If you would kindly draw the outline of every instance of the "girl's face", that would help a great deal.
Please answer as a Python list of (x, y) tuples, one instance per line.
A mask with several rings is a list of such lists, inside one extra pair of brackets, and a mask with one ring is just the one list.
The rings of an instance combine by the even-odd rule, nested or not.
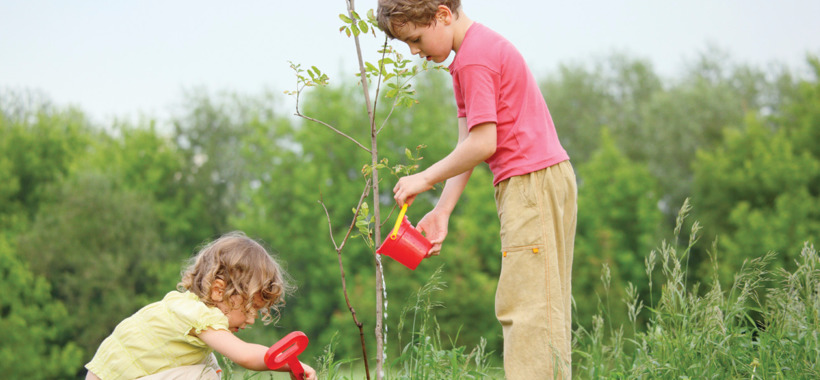
[(228, 318), (229, 326), (229, 330), (235, 333), (245, 328), (249, 325), (254, 324), (255, 320), (258, 315), (261, 308), (264, 307), (261, 297), (257, 293), (254, 297), (253, 307), (248, 311), (244, 310), (245, 298), (239, 295), (232, 295), (229, 303), (221, 302), (217, 303), (217, 305), (220, 309)]

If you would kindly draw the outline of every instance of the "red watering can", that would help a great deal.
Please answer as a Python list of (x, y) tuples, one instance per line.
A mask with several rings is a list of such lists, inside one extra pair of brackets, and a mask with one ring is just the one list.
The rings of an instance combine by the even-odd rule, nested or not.
[(269, 369), (274, 370), (278, 369), (286, 364), (289, 366), (291, 374), (296, 378), (301, 380), (305, 379), (303, 367), (298, 359), (298, 355), (304, 351), (308, 344), (308, 338), (302, 331), (295, 331), (290, 333), (270, 347), (266, 353), (264, 359), (265, 363)]
[(404, 204), (401, 209), (394, 227), (392, 231), (377, 250), (376, 253), (389, 256), (413, 271), (426, 256), (432, 245), (421, 233), (416, 230), (405, 216), (408, 204)]

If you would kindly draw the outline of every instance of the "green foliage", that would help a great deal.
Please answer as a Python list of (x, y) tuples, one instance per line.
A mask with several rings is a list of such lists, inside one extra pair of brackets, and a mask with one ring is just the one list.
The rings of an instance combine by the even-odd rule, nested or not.
[(252, 132), (250, 126), (261, 116), (257, 114), (270, 99), (265, 97), (251, 98), (228, 94), (212, 96), (201, 91), (187, 95), (183, 111), (174, 117), (172, 138), (183, 159), (182, 169), (174, 174), (174, 182), (168, 183), (170, 187), (181, 187), (180, 194), (175, 198), (182, 208), (183, 221), (191, 224), (183, 231), (190, 233), (182, 243), (187, 249), (232, 229), (228, 219), (237, 213), (236, 207), (242, 192), (241, 186), (249, 182), (248, 163), (243, 161), (243, 151), (255, 148), (247, 145), (247, 135)]
[[(398, 328), (398, 345), (402, 346), (402, 335), (404, 328), (409, 327), (410, 339), (403, 347), (401, 356), (395, 359), (387, 374), (389, 378), (404, 379), (460, 379), (487, 378), (499, 370), (490, 365), (491, 352), (486, 352), (486, 340), (482, 339), (475, 348), (468, 352), (465, 346), (459, 346), (453, 343), (458, 341), (458, 336), (450, 336), (452, 348), (445, 348), (441, 341), (442, 333), (437, 317), (433, 315), (434, 310), (442, 306), (432, 298), (435, 293), (443, 290), (447, 286), (441, 281), (442, 267), (439, 267), (409, 301), (401, 313)], [(454, 331), (460, 332), (460, 328)]]
[[(63, 111), (45, 108), (37, 112), (21, 110), (17, 117), (0, 117), (0, 176), (0, 223), (0, 227), (10, 230), (20, 231), (24, 229), (26, 221), (36, 213), (43, 199), (46, 187), (59, 181), (66, 175), (74, 159), (85, 151), (92, 137), (92, 133), (83, 115), (73, 110)], [(15, 99), (1, 99), (10, 102)]]
[(26, 264), (17, 257), (14, 246), (6, 239), (4, 235), (0, 235), (0, 312), (0, 330), (3, 334), (0, 344), (0, 370), (5, 378), (31, 378), (48, 379), (71, 378), (82, 365), (82, 350), (74, 343), (63, 338), (70, 334), (69, 327), (64, 322), (69, 316), (63, 303), (51, 297), (51, 287), (44, 277), (35, 275), (31, 272)]
[(677, 80), (661, 81), (648, 62), (619, 54), (615, 54), (589, 68), (582, 65), (562, 65), (557, 74), (549, 77), (542, 83), (542, 91), (548, 103), (562, 142), (576, 166), (585, 163), (597, 149), (599, 142), (597, 137), (601, 128), (609, 128), (618, 147), (631, 159), (648, 165), (651, 174), (659, 180), (661, 206), (667, 218), (667, 227), (671, 227), (675, 212), (674, 207), (692, 194), (693, 164), (697, 150), (709, 150), (721, 143), (725, 128), (742, 124), (747, 113), (780, 113), (783, 107), (783, 99), (791, 96), (794, 85), (787, 71), (769, 73), (746, 65), (736, 64), (722, 51), (712, 48), (702, 53)]
[(376, 35), (375, 30), (379, 28), (372, 9), (367, 12), (368, 20), (363, 20), (356, 11), (351, 12), (352, 18), (340, 13), (339, 18), (345, 24), (338, 30), (341, 32), (345, 32), (348, 37), (352, 36), (357, 36), (362, 33), (368, 33), (368, 31), (372, 31), (374, 38)]
[(749, 115), (742, 130), (727, 130), (724, 144), (712, 151), (701, 151), (695, 162), (695, 183), (694, 196), (696, 207), (701, 210), (698, 215), (705, 223), (715, 226), (715, 236), (719, 236), (720, 247), (728, 261), (719, 276), (726, 283), (749, 253), (763, 247), (781, 253), (778, 266), (792, 267), (796, 253), (805, 241), (813, 241), (820, 232), (820, 156), (813, 156), (810, 146), (790, 136), (794, 130), (787, 127), (771, 130), (760, 118)]
[[(62, 110), (0, 95), (0, 253), (4, 287), (0, 323), (10, 323), (8, 339), (0, 339), (0, 350), (31, 342), (17, 377), (50, 378), (79, 373), (83, 362), (120, 319), (174, 287), (182, 261), (204, 240), (237, 228), (263, 240), (278, 256), (301, 289), (289, 300), (278, 326), (243, 331), (243, 338), (266, 345), (293, 330), (304, 330), (312, 339), (304, 360), (320, 354), (329, 341), (335, 356), (322, 364), (330, 376), (343, 376), (349, 361), (360, 357), (359, 336), (342, 297), (338, 258), (330, 237), (339, 243), (352, 222), (351, 212), (374, 169), (379, 171), (382, 191), (375, 205), (370, 197), (355, 230), (375, 241), (375, 224), (391, 226), (396, 216), (390, 191), (395, 175), (412, 172), (449, 153), (456, 141), (455, 107), (445, 72), (413, 70), (387, 48), (365, 70), (372, 80), (380, 76), (396, 86), (384, 86), (375, 114), (380, 120), (379, 161), (323, 126), (287, 118), (272, 95), (188, 94), (169, 128), (149, 120), (94, 128), (78, 110)], [(617, 55), (591, 66), (565, 65), (542, 85), (562, 141), (569, 151), (579, 178), (579, 213), (573, 283), (576, 306), (576, 373), (583, 377), (661, 377), (678, 374), (694, 377), (707, 367), (722, 377), (778, 377), (776, 369), (802, 371), (813, 378), (815, 313), (811, 246), (797, 252), (820, 233), (820, 161), (816, 142), (820, 128), (820, 63), (810, 57), (811, 78), (735, 65), (718, 52), (708, 51), (678, 80), (662, 80), (645, 61)], [(388, 360), (396, 374), (423, 364), (454, 367), (449, 359), (467, 363), (471, 347), (501, 353), (501, 330), (491, 311), (500, 262), (497, 219), (489, 170), (483, 165), (476, 168), (453, 216), (441, 256), (426, 259), (414, 272), (384, 257), (387, 289)], [(312, 91), (300, 95), (300, 112), (328, 122), (358, 141), (369, 140), (369, 118), (357, 84), (329, 85), (318, 66), (300, 73)], [(374, 330), (373, 247), (359, 238), (349, 240), (342, 256), (352, 303), (368, 335)], [(413, 332), (398, 345), (399, 301), (412, 298), (443, 263), (440, 281), (448, 285), (429, 300), (443, 306), (427, 309), (426, 333)], [(674, 206), (691, 194), (697, 218), (709, 226), (703, 240), (716, 241), (710, 249), (678, 243), (692, 238), (692, 231), (682, 219), (668, 243), (653, 251), (654, 243), (675, 226)], [(420, 195), (407, 214), (415, 223), (437, 202), (438, 189)], [(769, 249), (780, 254), (746, 264), (743, 260)], [(743, 287), (757, 284), (757, 300)], [(407, 88), (403, 101), (390, 90)], [(596, 270), (606, 264), (605, 283)], [(387, 211), (374, 220), (376, 205)], [(406, 109), (418, 99), (426, 106)]]
[[(646, 271), (660, 276), (660, 301), (647, 304), (631, 290), (624, 300), (632, 325), (632, 333), (625, 333), (623, 325), (612, 327), (601, 314), (595, 315), (592, 329), (579, 328), (575, 334), (574, 373), (582, 378), (611, 378), (626, 379), (649, 378), (816, 378), (820, 373), (818, 363), (820, 323), (817, 313), (820, 298), (816, 290), (820, 287), (820, 258), (812, 246), (804, 245), (795, 272), (767, 270), (775, 255), (771, 253), (744, 261), (727, 292), (717, 280), (708, 283), (709, 287), (704, 293), (699, 288), (700, 284), (688, 285), (686, 279), (686, 262), (699, 237), (700, 225), (694, 222), (687, 245), (664, 242), (647, 257)], [(636, 329), (637, 317), (645, 307), (649, 323), (641, 330)], [(676, 242), (689, 209), (685, 204), (676, 227)], [(768, 293), (772, 301), (767, 306), (761, 303), (762, 293)], [(712, 268), (718, 270), (717, 251), (712, 251)], [(757, 323), (751, 318), (759, 313), (760, 317)]]
[(199, 169), (186, 162), (183, 149), (173, 142), (170, 137), (159, 133), (153, 121), (144, 126), (117, 125), (115, 131), (116, 135), (104, 135), (94, 142), (92, 150), (75, 165), (76, 171), (81, 172), (85, 168), (95, 168), (116, 183), (117, 187), (139, 194), (147, 199), (146, 203), (156, 216), (158, 223), (157, 230), (161, 235), (161, 241), (172, 242), (185, 251), (191, 251), (195, 245), (211, 236), (202, 226), (201, 215), (204, 200), (199, 189), (192, 186), (190, 182), (184, 180), (188, 173)]
[(52, 287), (53, 296), (64, 303), (70, 316), (64, 323), (71, 332), (62, 338), (77, 344), (86, 353), (84, 359), (90, 359), (102, 339), (109, 334), (117, 323), (165, 291), (172, 290), (175, 282), (168, 282), (173, 274), (179, 270), (179, 261), (171, 260), (167, 252), (163, 250), (156, 228), (157, 220), (144, 197), (137, 193), (118, 189), (107, 177), (98, 174), (88, 173), (73, 177), (60, 186), (53, 187), (49, 195), (50, 200), (42, 205), (31, 228), (20, 236), (18, 255), (26, 258), (34, 273), (59, 286)]
[(780, 114), (776, 114), (775, 124), (782, 128), (794, 145), (796, 151), (809, 153), (816, 158), (820, 157), (820, 147), (817, 143), (820, 139), (820, 58), (811, 55), (808, 59), (812, 78), (808, 80), (803, 80), (798, 83), (795, 92), (784, 102), (783, 110)]
[[(392, 360), (391, 364), (386, 366), (385, 379), (458, 379), (497, 378), (501, 372), (500, 368), (493, 367), (491, 363), (492, 351), (488, 351), (486, 341), (482, 339), (473, 349), (469, 350), (464, 346), (457, 345), (458, 337), (450, 336), (449, 345), (442, 342), (442, 330), (435, 312), (443, 306), (435, 299), (447, 287), (442, 280), (443, 273), (441, 265), (432, 274), (425, 284), (408, 298), (400, 315), (396, 335), (399, 347), (403, 345), (401, 354)], [(331, 380), (360, 378), (346, 375), (345, 368), (349, 368), (350, 360), (335, 360), (338, 335), (334, 335), (318, 360), (319, 365), (317, 369), (320, 378)], [(402, 340), (409, 339), (408, 343)]]
[[(573, 288), (574, 294), (602, 294), (601, 286), (587, 279), (596, 278), (595, 270), (605, 264), (611, 271), (610, 275), (614, 279), (611, 290), (613, 295), (624, 296), (628, 283), (634, 284), (641, 295), (648, 295), (649, 289), (645, 280), (641, 257), (651, 250), (660, 233), (659, 228), (663, 216), (658, 207), (659, 194), (657, 182), (646, 166), (632, 161), (617, 148), (608, 129), (602, 129), (600, 148), (588, 161), (578, 167), (578, 175), (581, 179), (579, 187), (578, 218), (575, 247), (574, 272), (573, 277), (582, 280), (576, 281)], [(586, 326), (590, 323), (588, 318), (596, 313), (596, 305), (591, 302), (578, 302), (575, 319)], [(625, 322), (626, 314), (609, 314), (610, 319), (620, 323)]]
[[(327, 345), (325, 345), (322, 355), (316, 358), (318, 367), (314, 368), (317, 370), (317, 376), (322, 379), (332, 380), (337, 379), (354, 379), (352, 372), (352, 366), (349, 365), (354, 362), (354, 359), (336, 359), (336, 352), (335, 350), (338, 343), (339, 336), (338, 332), (332, 336)], [(350, 376), (345, 376), (345, 367), (350, 368)]]

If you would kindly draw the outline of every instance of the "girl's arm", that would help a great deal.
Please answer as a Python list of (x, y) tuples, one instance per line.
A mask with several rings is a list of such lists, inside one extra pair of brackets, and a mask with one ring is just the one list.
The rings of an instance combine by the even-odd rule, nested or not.
[(264, 356), (269, 348), (258, 344), (248, 343), (240, 339), (230, 332), (226, 330), (218, 330), (208, 329), (203, 331), (197, 336), (212, 348), (235, 363), (245, 368), (257, 371), (269, 370), (264, 362)]
[[(218, 330), (208, 329), (203, 331), (197, 336), (212, 348), (235, 363), (247, 369), (258, 371), (266, 371), (270, 370), (264, 362), (264, 357), (269, 347), (257, 344), (245, 342), (230, 332), (225, 330)], [(304, 363), (302, 364), (307, 379), (316, 379), (316, 374), (314, 369)], [(286, 372), (291, 369), (286, 365), (276, 371)]]

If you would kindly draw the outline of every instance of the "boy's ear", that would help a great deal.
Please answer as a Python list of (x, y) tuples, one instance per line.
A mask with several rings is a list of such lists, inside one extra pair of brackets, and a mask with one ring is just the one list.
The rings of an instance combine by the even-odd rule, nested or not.
[(211, 300), (215, 302), (219, 302), (223, 301), (223, 296), (226, 284), (223, 279), (217, 279), (212, 283), (210, 295)]
[(435, 21), (447, 25), (451, 23), (453, 15), (452, 10), (448, 7), (444, 5), (439, 5), (435, 17)]

